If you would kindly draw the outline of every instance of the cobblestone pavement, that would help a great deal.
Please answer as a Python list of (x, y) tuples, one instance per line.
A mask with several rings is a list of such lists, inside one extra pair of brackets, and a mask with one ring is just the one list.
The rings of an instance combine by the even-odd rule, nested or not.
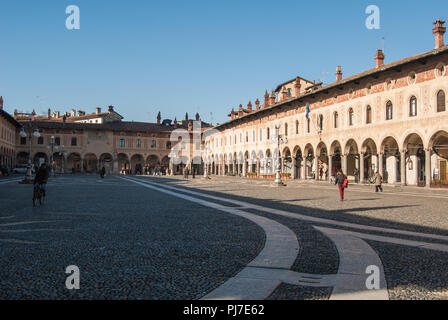
[[(337, 273), (339, 261), (338, 253), (333, 244), (325, 235), (310, 229), (310, 224), (342, 229), (361, 235), (381, 259), (384, 269), (389, 299), (448, 299), (448, 200), (448, 192), (444, 190), (427, 190), (409, 187), (385, 187), (384, 193), (375, 193), (372, 186), (351, 185), (346, 194), (347, 201), (339, 202), (337, 188), (327, 183), (287, 181), (287, 187), (273, 187), (271, 182), (228, 177), (213, 177), (206, 179), (201, 177), (196, 179), (168, 178), (152, 178), (148, 180), (176, 186), (206, 194), (243, 202), (260, 206), (246, 210), (280, 222), (295, 231), (301, 247), (299, 255), (291, 270), (313, 274)], [(325, 287), (313, 288), (281, 284), (268, 299), (321, 299), (330, 297), (332, 291)], [(289, 216), (282, 215), (278, 210), (288, 212)]]
[[(336, 286), (332, 278), (340, 275), (342, 265), (354, 267), (357, 253), (353, 250), (344, 251), (326, 234), (318, 230), (340, 230), (348, 233), (346, 239), (356, 239), (377, 254), (384, 269), (388, 298), (393, 299), (448, 299), (448, 192), (386, 187), (384, 193), (373, 193), (372, 187), (350, 186), (347, 192), (347, 201), (339, 202), (337, 189), (329, 184), (288, 182), (287, 187), (273, 187), (270, 182), (227, 177), (204, 179), (137, 177), (130, 178), (141, 183), (151, 183), (162, 189), (193, 197), (199, 202), (189, 201), (156, 189), (151, 190), (119, 177), (107, 177), (104, 181), (95, 176), (64, 176), (49, 180), (47, 202), (44, 207), (31, 208), (31, 187), (14, 183), (0, 183), (0, 299), (198, 299), (223, 286), (243, 271), (264, 250), (267, 232), (251, 220), (228, 213), (234, 211), (263, 218), (286, 227), (296, 236), (300, 248), (288, 274), (265, 299), (333, 299)], [(76, 264), (81, 270), (81, 290), (70, 291), (65, 288), (65, 267)], [(355, 252), (353, 261), (340, 258)], [(318, 274), (323, 277), (319, 285), (313, 280)], [(294, 277), (300, 274), (302, 280), (296, 283)], [(201, 205), (199, 201), (208, 201), (210, 206)], [(214, 205), (225, 207), (228, 212), (218, 209)]]

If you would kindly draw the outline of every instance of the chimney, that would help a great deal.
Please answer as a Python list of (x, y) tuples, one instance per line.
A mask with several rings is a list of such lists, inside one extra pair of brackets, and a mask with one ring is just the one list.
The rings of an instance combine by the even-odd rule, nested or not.
[(256, 110), (257, 112), (260, 108), (260, 102), (258, 98), (257, 98), (255, 102)]
[(336, 70), (336, 81), (338, 82), (342, 80), (342, 75), (343, 75), (341, 66), (338, 66)]
[(270, 103), (271, 107), (273, 105), (275, 105), (276, 101), (275, 102), (276, 98), (276, 95), (274, 91), (272, 89), (270, 96)]
[(445, 21), (443, 21), (439, 19), (437, 19), (434, 23), (435, 26), (433, 30), (433, 34), (435, 35), (435, 49), (439, 49), (439, 48), (444, 46), (444, 35), (446, 31), (446, 28), (444, 27)]
[(264, 103), (263, 107), (265, 108), (269, 106), (269, 94), (266, 89), (264, 97)]
[(47, 118), (50, 119), (51, 119), (51, 109), (50, 108), (48, 109)]
[(298, 77), (296, 77), (295, 88), (295, 95), (297, 98), (300, 94), (301, 86), (300, 82), (300, 78)]
[(3, 109), (3, 98), (4, 97), (0, 96), (0, 109)]
[(114, 112), (114, 106), (109, 106), (108, 109), (109, 112)]
[(96, 109), (96, 114), (100, 114), (101, 113), (101, 109), (102, 108), (98, 107)]
[(376, 62), (376, 68), (377, 68), (381, 67), (384, 63), (385, 55), (384, 57), (383, 51), (379, 49), (376, 54), (374, 58)]

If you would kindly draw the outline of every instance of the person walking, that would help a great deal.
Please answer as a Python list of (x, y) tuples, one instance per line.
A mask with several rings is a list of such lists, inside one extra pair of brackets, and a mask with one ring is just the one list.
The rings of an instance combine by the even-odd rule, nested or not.
[(104, 179), (106, 172), (106, 170), (104, 166), (103, 166), (100, 172), (100, 175), (102, 179)]
[(347, 187), (348, 183), (347, 177), (344, 175), (342, 171), (338, 171), (336, 177), (335, 181), (335, 185), (338, 185), (340, 196), (340, 201), (343, 201), (344, 199), (344, 189)]
[(380, 175), (378, 171), (377, 171), (374, 176), (373, 179), (374, 179), (376, 192), (378, 192), (380, 189), (382, 193), (383, 191), (382, 185), (383, 179), (381, 175)]

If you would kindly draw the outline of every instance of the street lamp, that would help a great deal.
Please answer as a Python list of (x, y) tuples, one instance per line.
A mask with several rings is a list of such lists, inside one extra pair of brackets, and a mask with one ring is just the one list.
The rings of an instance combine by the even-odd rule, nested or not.
[(278, 155), (277, 153), (278, 158), (276, 172), (276, 178), (274, 182), (276, 184), (279, 186), (283, 186), (286, 185), (282, 182), (281, 177), (280, 170), (281, 172), (281, 165), (280, 160), (281, 156), (280, 151), (280, 145), (285, 144), (288, 142), (286, 136), (280, 135), (280, 126), (278, 123), (275, 127), (276, 131), (275, 137), (273, 137), (273, 142), (277, 144)]
[(18, 134), (23, 138), (29, 138), (28, 155), (27, 171), (24, 180), (20, 183), (29, 184), (33, 183), (32, 168), (31, 153), (31, 149), (32, 137), (40, 138), (40, 134), (37, 128), (32, 132), (34, 128), (32, 124), (31, 123), (32, 117), (30, 114), (29, 118), (30, 122), (25, 125), (22, 126), (22, 131)]
[(54, 151), (56, 148), (56, 152), (59, 148), (59, 146), (57, 145), (55, 145), (55, 137), (51, 135), (50, 142), (47, 146), (47, 149), (50, 150), (50, 172), (52, 177), (55, 177), (54, 162)]

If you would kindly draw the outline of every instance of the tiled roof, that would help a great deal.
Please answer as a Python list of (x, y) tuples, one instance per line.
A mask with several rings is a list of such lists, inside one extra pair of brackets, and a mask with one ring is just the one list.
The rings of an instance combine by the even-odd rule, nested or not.
[(368, 76), (387, 71), (391, 69), (402, 65), (420, 60), (448, 52), (448, 46), (443, 46), (443, 47), (436, 49), (420, 54), (416, 55), (406, 58), (381, 66), (377, 68), (373, 68), (368, 70), (351, 76), (341, 80), (319, 88), (318, 89), (300, 96), (289, 99), (276, 104), (242, 116), (234, 119), (229, 120), (225, 122), (214, 127), (214, 129), (217, 129), (238, 120), (244, 119), (244, 118), (257, 113), (262, 113), (266, 111), (271, 110), (292, 102), (311, 96), (329, 89), (350, 83)]
[(21, 127), (21, 124), (17, 121), (8, 113), (1, 108), (0, 109), (0, 116), (4, 117), (4, 118), (12, 124), (17, 127)]

